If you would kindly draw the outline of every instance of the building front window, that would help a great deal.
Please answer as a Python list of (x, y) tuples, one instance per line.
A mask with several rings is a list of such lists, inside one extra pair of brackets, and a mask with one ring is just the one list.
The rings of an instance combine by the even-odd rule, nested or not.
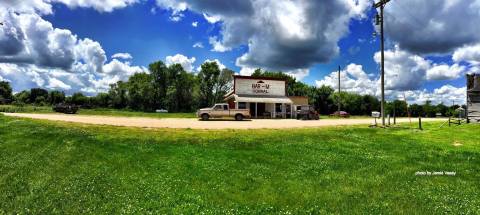
[(277, 113), (282, 112), (282, 104), (280, 103), (276, 103), (275, 105), (275, 109)]

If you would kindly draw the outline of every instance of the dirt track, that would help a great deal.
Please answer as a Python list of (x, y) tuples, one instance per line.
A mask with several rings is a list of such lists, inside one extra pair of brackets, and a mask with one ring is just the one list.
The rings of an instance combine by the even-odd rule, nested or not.
[[(370, 124), (374, 121), (371, 119), (325, 119), (309, 121), (296, 120), (292, 119), (266, 119), (242, 121), (228, 121), (224, 120), (218, 121), (201, 121), (197, 119), (192, 119), (170, 118), (161, 119), (137, 117), (94, 116), (84, 115), (49, 114), (38, 114), (16, 113), (2, 113), (7, 116), (24, 117), (29, 118), (82, 123), (104, 125), (125, 126), (151, 128), (181, 128), (204, 129), (249, 129), (272, 128), (278, 129), (283, 128), (291, 128), (314, 127), (347, 125)], [(442, 121), (446, 119), (440, 119), (425, 118), (421, 121)], [(397, 122), (409, 122), (408, 118), (397, 118)], [(412, 123), (417, 123), (416, 119), (412, 119)]]

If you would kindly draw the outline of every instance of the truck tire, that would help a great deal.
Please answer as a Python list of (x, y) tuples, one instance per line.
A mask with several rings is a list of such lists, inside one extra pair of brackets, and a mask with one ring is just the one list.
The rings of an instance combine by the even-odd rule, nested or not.
[(209, 120), (209, 115), (205, 113), (206, 114), (202, 114), (201, 117), (202, 120), (205, 121)]
[(238, 121), (242, 121), (243, 119), (243, 115), (242, 114), (239, 114), (235, 115), (235, 120)]

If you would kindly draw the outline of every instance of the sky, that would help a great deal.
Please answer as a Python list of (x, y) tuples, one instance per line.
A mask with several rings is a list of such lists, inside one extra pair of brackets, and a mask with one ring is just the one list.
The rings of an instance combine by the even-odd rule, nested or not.
[[(16, 92), (36, 87), (63, 91), (69, 94), (78, 91), (90, 96), (108, 90), (109, 85), (139, 72), (148, 72), (148, 65), (158, 59), (169, 65), (179, 62), (187, 72), (197, 73), (201, 64), (207, 61), (216, 61), (222, 68), (226, 67), (242, 75), (249, 75), (257, 68), (285, 72), (310, 85), (317, 86), (326, 85), (337, 88), (338, 67), (341, 67), (341, 89), (345, 91), (380, 96), (380, 43), (374, 18), (378, 11), (372, 7), (373, 1), (365, 0), (292, 1), (286, 0), (271, 1), (265, 0), (103, 0), (2, 0), (0, 4), (0, 57), (0, 80), (9, 81)], [(387, 100), (406, 99), (411, 103), (423, 103), (430, 99), (433, 103), (458, 104), (465, 103), (465, 74), (480, 72), (480, 0), (442, 0), (430, 1), (418, 0), (391, 0), (385, 7), (385, 84)]]

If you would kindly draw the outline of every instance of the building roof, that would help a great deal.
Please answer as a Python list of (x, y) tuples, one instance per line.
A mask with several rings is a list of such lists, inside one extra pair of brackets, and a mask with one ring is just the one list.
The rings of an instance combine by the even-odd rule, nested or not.
[(233, 75), (234, 79), (238, 78), (239, 79), (246, 79), (263, 80), (273, 80), (284, 81), (286, 82), (287, 80), (282, 78), (266, 77), (259, 77), (247, 76), (237, 75)]

